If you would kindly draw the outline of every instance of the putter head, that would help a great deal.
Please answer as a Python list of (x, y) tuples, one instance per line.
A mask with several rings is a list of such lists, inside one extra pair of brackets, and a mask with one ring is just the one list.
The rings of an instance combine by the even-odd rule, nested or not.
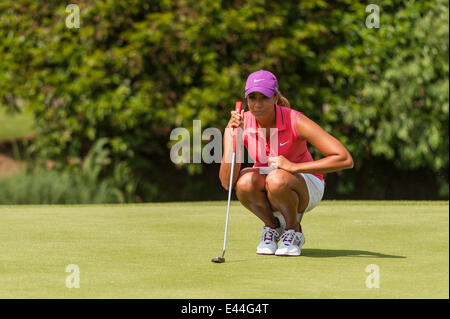
[(216, 257), (211, 260), (211, 261), (215, 263), (223, 263), (225, 262), (225, 258), (221, 257)]

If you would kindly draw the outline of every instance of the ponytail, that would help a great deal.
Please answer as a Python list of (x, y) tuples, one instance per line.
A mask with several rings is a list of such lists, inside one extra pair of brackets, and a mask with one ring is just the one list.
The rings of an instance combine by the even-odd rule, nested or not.
[(278, 98), (277, 104), (281, 106), (285, 106), (286, 107), (291, 108), (290, 103), (287, 98), (283, 96), (280, 92), (277, 92)]

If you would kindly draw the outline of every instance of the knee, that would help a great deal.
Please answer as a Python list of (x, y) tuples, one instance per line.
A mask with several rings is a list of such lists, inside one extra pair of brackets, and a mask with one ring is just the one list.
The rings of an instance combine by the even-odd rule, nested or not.
[(257, 187), (257, 184), (255, 180), (252, 175), (254, 174), (245, 174), (240, 177), (236, 183), (235, 187), (236, 195), (239, 197), (247, 195), (245, 194), (249, 194), (254, 193)]
[(267, 192), (276, 193), (285, 189), (288, 185), (288, 184), (285, 177), (280, 172), (274, 171), (273, 170), (266, 178), (266, 182), (265, 184)]

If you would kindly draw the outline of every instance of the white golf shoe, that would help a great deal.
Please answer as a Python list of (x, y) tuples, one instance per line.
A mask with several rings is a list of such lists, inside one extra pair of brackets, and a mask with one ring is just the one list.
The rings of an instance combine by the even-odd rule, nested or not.
[(260, 234), (261, 240), (257, 248), (257, 254), (269, 255), (273, 255), (278, 248), (278, 242), (280, 238), (283, 234), (285, 230), (286, 223), (283, 216), (280, 212), (274, 212), (274, 216), (278, 219), (280, 226), (275, 229), (267, 226), (264, 227), (261, 236)]
[(279, 248), (275, 251), (275, 255), (280, 256), (301, 256), (301, 248), (305, 242), (305, 238), (303, 233), (290, 229), (285, 231), (281, 237), (281, 243)]
[(257, 251), (256, 252), (257, 254), (268, 255), (273, 255), (277, 249), (278, 247), (278, 242), (280, 237), (280, 233), (276, 229), (266, 226), (265, 226), (261, 235), (261, 241), (257, 247)]

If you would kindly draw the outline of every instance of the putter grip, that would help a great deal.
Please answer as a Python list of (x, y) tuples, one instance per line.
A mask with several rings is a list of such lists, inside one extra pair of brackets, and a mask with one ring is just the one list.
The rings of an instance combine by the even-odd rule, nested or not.
[[(238, 128), (234, 128), (233, 131), (233, 151), (235, 154), (236, 150), (237, 138), (238, 132)], [(235, 111), (239, 113), (240, 115), (242, 107), (242, 103), (241, 101), (237, 101), (235, 107)]]

